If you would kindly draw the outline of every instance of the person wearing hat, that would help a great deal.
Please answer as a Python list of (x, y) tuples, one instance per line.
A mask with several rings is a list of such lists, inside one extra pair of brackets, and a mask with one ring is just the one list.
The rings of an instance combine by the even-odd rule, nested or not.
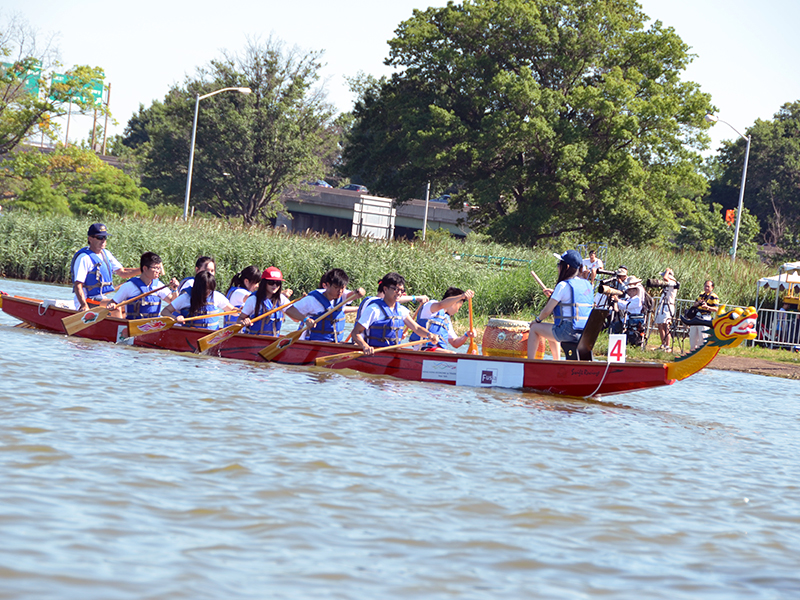
[[(263, 271), (260, 281), (254, 289), (256, 293), (251, 293), (244, 303), (239, 320), (241, 324), (248, 318), (254, 318), (289, 302), (288, 297), (292, 294), (290, 289), (285, 296), (282, 292), (282, 286), (284, 279), (280, 270), (272, 265)], [(254, 323), (248, 327), (247, 333), (259, 335), (279, 336), (284, 318), (284, 311), (279, 311)]]
[(661, 274), (663, 286), (655, 319), (656, 324), (661, 340), (661, 345), (658, 349), (668, 352), (672, 352), (670, 327), (675, 314), (675, 306), (678, 287), (678, 283), (671, 268), (666, 268)]
[(629, 276), (626, 280), (626, 291), (617, 301), (618, 309), (625, 314), (625, 321), (630, 316), (642, 315), (643, 305), (641, 279), (634, 276)]
[(81, 312), (89, 309), (89, 299), (95, 304), (105, 306), (110, 299), (110, 294), (114, 292), (113, 279), (114, 274), (124, 279), (138, 276), (142, 273), (140, 268), (124, 268), (120, 262), (106, 249), (107, 239), (110, 235), (105, 225), (101, 223), (93, 223), (88, 230), (88, 245), (75, 253), (72, 259), (70, 270), (73, 282), (73, 299), (75, 308)]
[[(576, 250), (569, 250), (561, 255), (553, 254), (559, 260), (558, 267), (559, 271), (557, 286), (552, 290), (546, 289), (544, 294), (549, 295), (549, 299), (540, 313), (530, 325), (530, 331), (528, 339), (528, 358), (535, 358), (536, 351), (542, 338), (549, 340), (554, 360), (560, 360), (560, 342), (575, 342), (579, 340), (593, 307), (593, 294), (591, 282), (578, 276), (582, 269), (582, 258)], [(554, 325), (542, 322), (552, 314), (554, 315)]]

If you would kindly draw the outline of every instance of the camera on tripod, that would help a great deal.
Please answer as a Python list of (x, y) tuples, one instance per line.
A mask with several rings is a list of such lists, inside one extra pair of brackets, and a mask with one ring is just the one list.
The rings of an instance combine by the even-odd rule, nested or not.
[(677, 290), (680, 289), (680, 284), (678, 281), (674, 281), (670, 282), (663, 279), (653, 278), (649, 278), (646, 283), (648, 288), (666, 288), (673, 287)]

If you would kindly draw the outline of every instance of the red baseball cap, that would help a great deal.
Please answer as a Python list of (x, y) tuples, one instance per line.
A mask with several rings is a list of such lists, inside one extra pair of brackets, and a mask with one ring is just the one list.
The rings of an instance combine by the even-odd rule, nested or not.
[(264, 270), (261, 278), (265, 280), (273, 280), (284, 281), (281, 271), (277, 268), (273, 266), (274, 267), (269, 267)]

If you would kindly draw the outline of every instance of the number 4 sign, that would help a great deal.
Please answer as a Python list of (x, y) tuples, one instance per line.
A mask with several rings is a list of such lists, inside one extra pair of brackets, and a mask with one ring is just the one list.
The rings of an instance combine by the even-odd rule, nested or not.
[(626, 335), (622, 334), (611, 334), (609, 337), (609, 341), (608, 358), (609, 362), (626, 362)]

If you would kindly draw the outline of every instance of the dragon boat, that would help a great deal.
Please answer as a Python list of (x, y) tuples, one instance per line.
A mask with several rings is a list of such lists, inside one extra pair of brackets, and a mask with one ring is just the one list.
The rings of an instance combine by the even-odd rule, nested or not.
[[(728, 309), (721, 307), (711, 326), (707, 342), (696, 350), (669, 363), (629, 363), (576, 360), (560, 361), (395, 349), (368, 356), (360, 355), (324, 368), (349, 369), (372, 375), (386, 375), (410, 381), (481, 387), (496, 387), (577, 397), (599, 397), (668, 385), (688, 377), (706, 367), (722, 348), (739, 346), (744, 340), (756, 338), (756, 311), (754, 307)], [(208, 330), (183, 326), (160, 329), (154, 320), (153, 332), (129, 338), (128, 320), (108, 317), (90, 325), (78, 333), (78, 337), (139, 347), (189, 353), (199, 353), (199, 339), (209, 334)], [(66, 334), (62, 319), (77, 313), (63, 302), (3, 295), (0, 305), (5, 313), (21, 321), (24, 326), (55, 333)], [(355, 350), (353, 345), (299, 340), (285, 347), (272, 361), (280, 364), (314, 366), (318, 359)], [(207, 350), (206, 354), (231, 359), (265, 363), (259, 352), (278, 338), (239, 333)]]

